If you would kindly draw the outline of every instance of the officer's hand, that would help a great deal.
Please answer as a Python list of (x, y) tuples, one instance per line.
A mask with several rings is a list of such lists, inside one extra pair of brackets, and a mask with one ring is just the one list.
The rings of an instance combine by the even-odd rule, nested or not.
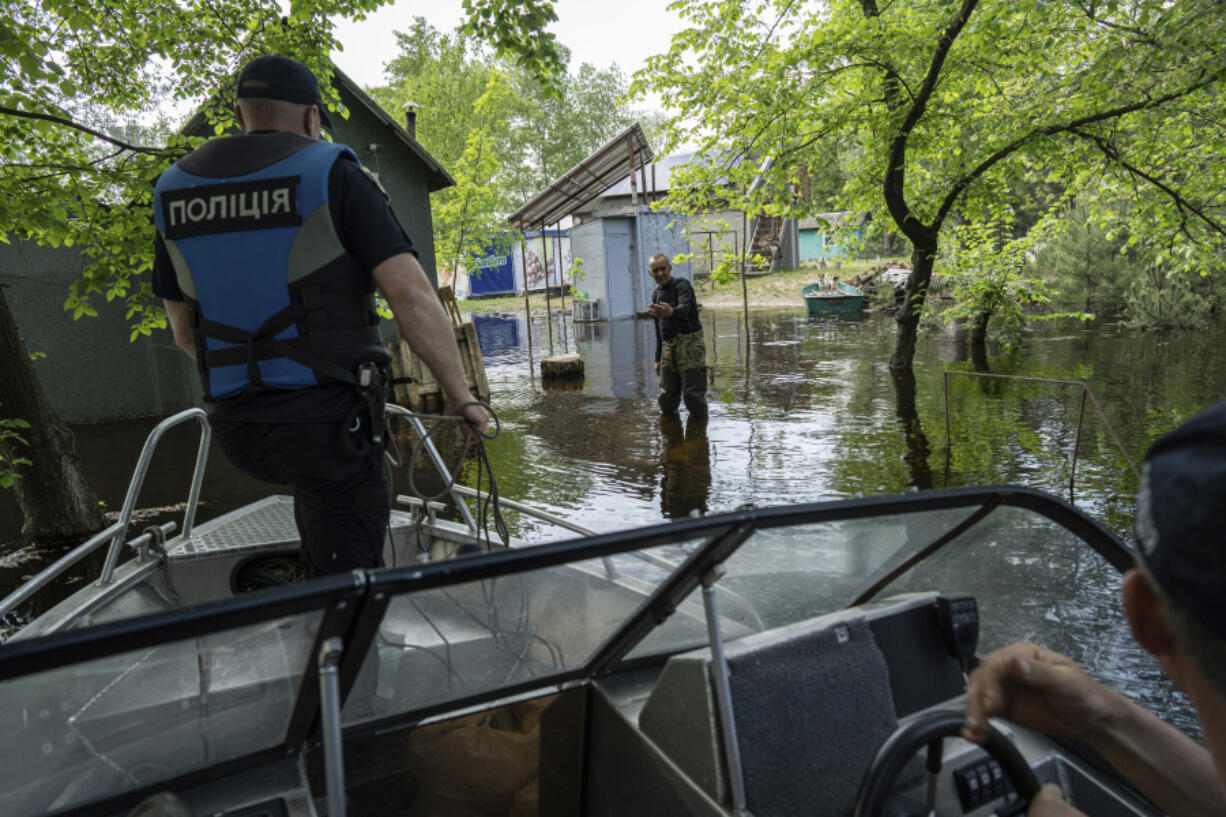
[(654, 365), (654, 369), (656, 374), (659, 375), (661, 366), (660, 361), (656, 361)]
[(1101, 726), (1119, 702), (1119, 695), (1093, 679), (1067, 657), (1030, 643), (1011, 644), (986, 656), (970, 676), (967, 698), (966, 723), (961, 734), (966, 740), (979, 743), (985, 740), (989, 717), (1001, 717), (1019, 725), (1056, 737), (1081, 738)]
[(488, 428), (490, 417), (488, 412), (470, 393), (460, 399), (455, 401), (448, 408), (447, 414), (460, 414), (464, 419), (463, 424), (467, 433), (475, 437), (474, 442), (478, 441), (489, 433)]
[(1032, 801), (1027, 811), (1027, 817), (1073, 817), (1077, 815), (1084, 817), (1083, 813), (1067, 803), (1062, 796), (1062, 791), (1059, 786), (1052, 784), (1044, 784)]

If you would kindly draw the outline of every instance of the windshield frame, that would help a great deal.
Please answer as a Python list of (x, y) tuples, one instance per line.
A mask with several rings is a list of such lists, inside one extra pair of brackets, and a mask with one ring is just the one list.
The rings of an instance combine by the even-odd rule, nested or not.
[[(345, 574), (165, 612), (0, 645), (0, 680), (13, 678), (308, 611), (322, 611), (323, 617), (282, 744), (247, 757), (197, 769), (152, 787), (111, 796), (66, 813), (85, 813), (105, 802), (117, 809), (159, 789), (219, 778), (243, 766), (286, 757), (320, 734), (319, 648), (327, 638), (342, 638), (345, 648), (339, 667), (343, 701), (352, 687), (393, 596), (640, 551), (657, 546), (700, 540), (701, 544), (645, 598), (634, 614), (616, 627), (584, 664), (550, 675), (346, 726), (345, 735), (409, 726), (445, 712), (453, 712), (505, 698), (662, 663), (671, 653), (627, 659), (627, 654), (662, 622), (757, 530), (922, 511), (966, 508), (969, 516), (952, 530), (963, 529), (995, 508), (1007, 505), (1032, 511), (1065, 528), (1121, 572), (1135, 564), (1131, 549), (1108, 529), (1061, 499), (1032, 489), (1002, 486), (940, 490), (761, 509), (748, 507), (720, 515), (682, 520), (600, 535), (419, 565)], [(922, 560), (956, 537), (948, 531), (916, 553), (913, 562)], [(874, 577), (873, 586), (859, 594), (861, 602), (890, 578)]]

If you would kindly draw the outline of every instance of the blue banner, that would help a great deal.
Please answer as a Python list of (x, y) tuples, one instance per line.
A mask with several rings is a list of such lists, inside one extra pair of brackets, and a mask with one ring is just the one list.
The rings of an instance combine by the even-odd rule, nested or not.
[(484, 296), (506, 294), (515, 294), (514, 266), (510, 248), (489, 248), (487, 252), (477, 263), (477, 273), (469, 275), (470, 296)]

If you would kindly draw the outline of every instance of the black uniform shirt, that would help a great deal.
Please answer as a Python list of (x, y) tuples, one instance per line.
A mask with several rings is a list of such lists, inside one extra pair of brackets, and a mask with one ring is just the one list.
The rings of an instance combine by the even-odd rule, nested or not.
[[(381, 262), (406, 251), (417, 257), (417, 252), (393, 213), (386, 195), (358, 164), (342, 155), (331, 166), (328, 183), (329, 207), (338, 236), (345, 250), (358, 261), (367, 277)], [(218, 420), (252, 422), (326, 422), (344, 417), (357, 401), (353, 386), (332, 382), (313, 388), (290, 390), (251, 386), (238, 398), (209, 406), (211, 418)], [(184, 301), (170, 257), (160, 235), (156, 236), (152, 287), (155, 295), (167, 300)], [(279, 133), (274, 131), (256, 131), (246, 135), (259, 137)], [(359, 285), (369, 286), (369, 278)]]
[(669, 281), (654, 290), (651, 303), (666, 303), (673, 307), (674, 311), (671, 317), (655, 319), (656, 337), (657, 341), (656, 345), (655, 360), (660, 362), (663, 342), (682, 334), (689, 334), (702, 330), (694, 289), (690, 282), (684, 278), (671, 277)]

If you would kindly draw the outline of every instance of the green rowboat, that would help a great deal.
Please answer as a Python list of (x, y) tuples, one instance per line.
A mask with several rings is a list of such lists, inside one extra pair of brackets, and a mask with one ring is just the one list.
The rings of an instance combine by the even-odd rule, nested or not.
[(836, 289), (822, 289), (819, 284), (814, 283), (804, 287), (802, 293), (806, 303), (809, 315), (826, 315), (859, 312), (863, 301), (863, 292), (855, 286), (839, 282)]

